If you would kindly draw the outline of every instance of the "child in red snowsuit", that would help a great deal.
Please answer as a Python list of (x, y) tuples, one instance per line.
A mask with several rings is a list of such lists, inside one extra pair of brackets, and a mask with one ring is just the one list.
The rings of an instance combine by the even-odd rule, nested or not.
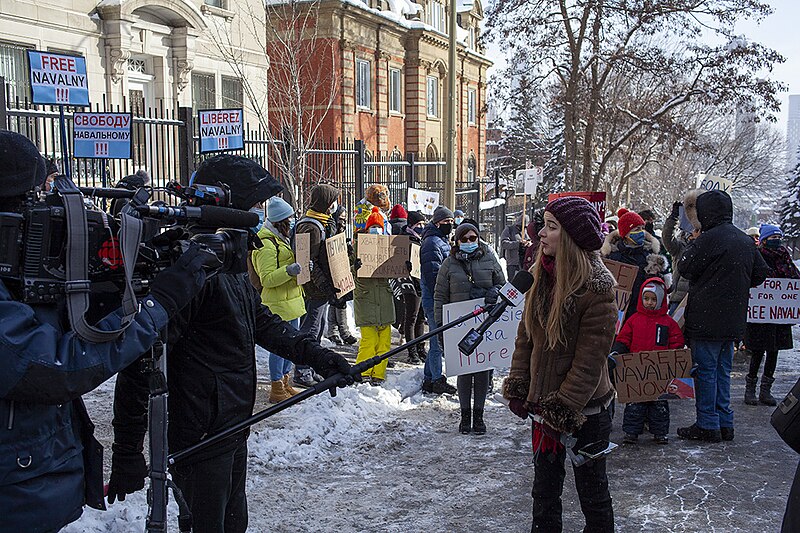
[[(667, 290), (664, 282), (661, 278), (653, 277), (643, 283), (639, 300), (637, 304), (637, 312), (630, 316), (621, 329), (611, 350), (618, 353), (630, 353), (683, 348), (685, 343), (680, 327), (668, 314)], [(647, 423), (656, 443), (667, 444), (669, 429), (669, 407), (666, 399), (644, 402), (626, 404), (623, 420), (624, 444), (635, 444)]]

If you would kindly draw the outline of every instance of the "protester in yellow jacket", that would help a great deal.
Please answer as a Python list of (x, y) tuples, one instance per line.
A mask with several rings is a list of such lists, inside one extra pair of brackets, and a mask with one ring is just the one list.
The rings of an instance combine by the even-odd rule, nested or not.
[[(278, 197), (271, 197), (267, 205), (267, 216), (257, 234), (262, 243), (262, 247), (252, 252), (252, 265), (258, 277), (262, 302), (274, 313), (298, 329), (301, 316), (305, 315), (305, 306), (302, 289), (296, 281), (303, 267), (296, 262), (290, 243), (291, 230), (294, 224), (294, 209), (285, 201)], [(269, 401), (275, 403), (282, 401), (299, 392), (289, 385), (289, 373), (291, 369), (291, 362), (270, 352), (269, 359), (269, 367), (272, 384)]]

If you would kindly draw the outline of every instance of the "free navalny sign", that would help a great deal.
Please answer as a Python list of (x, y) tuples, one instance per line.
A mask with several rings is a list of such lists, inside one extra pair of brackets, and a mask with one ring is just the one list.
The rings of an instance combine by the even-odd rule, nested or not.
[(198, 115), (200, 136), (200, 153), (227, 151), (232, 150), (238, 150), (243, 148), (243, 109), (217, 109), (199, 111)]
[(73, 153), (74, 157), (89, 158), (131, 159), (132, 134), (131, 127), (133, 119), (131, 113), (118, 113), (97, 112), (93, 113), (74, 113), (74, 127), (73, 132), (74, 146)]
[(86, 68), (86, 62), (84, 57), (29, 50), (28, 55), (32, 102), (38, 104), (89, 106), (89, 98)]

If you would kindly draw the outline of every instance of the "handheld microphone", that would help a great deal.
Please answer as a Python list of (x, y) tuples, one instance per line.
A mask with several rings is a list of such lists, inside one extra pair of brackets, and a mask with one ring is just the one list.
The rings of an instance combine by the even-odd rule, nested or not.
[(259, 222), (258, 214), (252, 212), (229, 208), (207, 205), (198, 207), (184, 206), (177, 207), (153, 205), (137, 206), (136, 211), (146, 217), (175, 219), (175, 220), (196, 222), (201, 225), (209, 227), (248, 228), (256, 226)]
[(461, 340), (458, 344), (459, 351), (465, 355), (471, 355), (483, 340), (484, 334), (492, 324), (500, 318), (508, 306), (516, 307), (524, 302), (524, 295), (531, 287), (533, 283), (533, 277), (528, 271), (520, 270), (514, 277), (512, 281), (505, 284), (500, 290), (501, 300), (492, 307), (486, 318), (477, 329), (471, 329)]

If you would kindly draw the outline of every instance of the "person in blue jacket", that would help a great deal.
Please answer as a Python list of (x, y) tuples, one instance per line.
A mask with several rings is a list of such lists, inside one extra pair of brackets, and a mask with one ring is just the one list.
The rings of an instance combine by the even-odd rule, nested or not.
[[(102, 448), (93, 436), (93, 427), (80, 397), (133, 362), (158, 340), (160, 330), (202, 287), (206, 278), (204, 264), (217, 260), (212, 253), (194, 244), (175, 264), (162, 272), (152, 282), (150, 294), (141, 301), (140, 309), (128, 329), (115, 342), (89, 343), (67, 329), (66, 314), (53, 305), (33, 307), (21, 302), (15, 282), (0, 282), (0, 410), (0, 533), (57, 531), (80, 516), (84, 504), (103, 509)], [(0, 130), (0, 212), (18, 212), (27, 193), (44, 182), (46, 177), (45, 163), (33, 144), (22, 135)], [(118, 308), (96, 324), (101, 330), (112, 330), (121, 327), (122, 312)]]
[[(434, 292), (438, 272), (444, 260), (450, 253), (449, 234), (453, 231), (454, 221), (454, 213), (444, 206), (440, 206), (435, 209), (431, 222), (423, 229), (420, 253), (422, 305), (430, 330), (434, 329), (440, 325), (436, 323), (434, 311)], [(424, 366), (424, 377), (422, 387), (423, 392), (438, 394), (455, 394), (456, 388), (446, 382), (446, 378), (442, 372), (442, 349), (439, 345), (439, 336), (435, 336), (430, 339), (430, 346)]]

